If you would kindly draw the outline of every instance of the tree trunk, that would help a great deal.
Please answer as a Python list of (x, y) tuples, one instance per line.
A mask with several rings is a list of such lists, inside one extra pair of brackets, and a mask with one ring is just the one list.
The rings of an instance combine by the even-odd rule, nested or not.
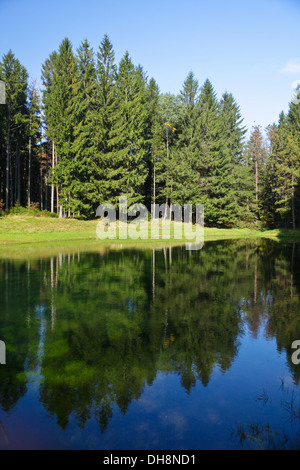
[[(167, 155), (167, 176), (166, 181), (167, 185), (167, 192), (168, 190), (168, 184), (169, 166), (169, 145), (168, 132), (168, 128), (166, 128), (166, 137)], [(168, 194), (166, 197), (165, 210), (164, 215), (164, 219), (168, 218), (167, 217), (167, 213), (168, 199)]]
[(19, 206), (20, 204), (20, 153), (19, 142), (17, 145), (17, 180), (17, 200)]
[(68, 218), (72, 217), (71, 216), (70, 200), (71, 199), (70, 192), (69, 193), (69, 201), (68, 214)]
[[(51, 187), (51, 213), (55, 212), (54, 211), (54, 185), (52, 182)], [(52, 142), (52, 170), (54, 169), (55, 163), (55, 145), (53, 140)]]
[(31, 150), (31, 135), (29, 138), (29, 154), (28, 171), (28, 198), (27, 205), (28, 203), (28, 208), (30, 208), (31, 198), (31, 163), (32, 159)]
[(292, 209), (292, 216), (293, 230), (297, 229), (296, 228), (295, 221), (295, 209), (294, 205), (295, 207), (294, 200), (294, 189), (293, 174), (292, 177), (292, 195), (291, 199)]
[(6, 208), (8, 211), (9, 207), (9, 203), (10, 177), (10, 107), (8, 110), (7, 133), (7, 137), (6, 152)]
[(156, 183), (155, 176), (156, 178), (155, 167), (155, 160), (154, 158), (153, 165), (153, 212), (152, 217), (154, 220), (155, 216), (155, 208), (156, 192)]
[(258, 161), (256, 157), (255, 166), (255, 184), (256, 198), (256, 202), (258, 202)]
[(40, 209), (43, 210), (43, 175), (42, 164), (40, 167)]

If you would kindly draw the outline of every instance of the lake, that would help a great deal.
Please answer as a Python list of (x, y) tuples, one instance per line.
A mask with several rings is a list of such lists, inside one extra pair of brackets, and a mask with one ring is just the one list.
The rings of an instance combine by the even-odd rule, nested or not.
[(0, 338), (6, 347), (6, 364), (0, 364), (0, 449), (75, 449), (164, 450), (283, 448), (299, 447), (300, 416), (299, 388), (300, 366), (293, 359), (292, 343), (300, 338), (300, 245), (296, 243), (285, 244), (267, 240), (207, 242), (200, 251), (187, 251), (184, 246), (147, 249), (118, 248), (84, 251), (74, 247), (52, 255), (0, 258)]

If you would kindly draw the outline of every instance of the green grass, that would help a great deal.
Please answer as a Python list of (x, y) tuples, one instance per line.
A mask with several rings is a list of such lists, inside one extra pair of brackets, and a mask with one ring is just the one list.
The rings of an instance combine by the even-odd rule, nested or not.
[[(47, 217), (37, 217), (30, 215), (23, 214), (21, 215), (11, 215), (0, 218), (0, 256), (9, 253), (22, 253), (34, 250), (44, 251), (47, 249), (53, 250), (62, 249), (69, 249), (71, 246), (80, 245), (80, 249), (84, 247), (98, 249), (103, 249), (109, 246), (126, 246), (130, 247), (137, 246), (150, 248), (154, 246), (169, 244), (181, 244), (189, 241), (184, 238), (179, 239), (176, 228), (172, 223), (171, 228), (171, 239), (160, 238), (156, 240), (150, 239), (142, 239), (134, 240), (130, 238), (121, 240), (116, 239), (112, 240), (100, 240), (97, 238), (96, 229), (99, 219), (91, 220), (87, 221), (74, 219), (62, 219)], [(263, 232), (245, 228), (241, 229), (236, 228), (230, 229), (204, 228), (204, 241), (232, 239), (261, 238), (270, 238), (276, 240), (295, 240), (300, 239), (300, 231), (280, 230), (265, 231)], [(128, 229), (124, 225), (122, 231)]]
[[(0, 218), (0, 246), (6, 246), (14, 244), (22, 245), (27, 244), (62, 242), (67, 241), (85, 241), (98, 240), (99, 244), (105, 241), (97, 239), (96, 229), (99, 219), (87, 221), (72, 219), (64, 219), (48, 218), (20, 215), (12, 215), (6, 217)], [(215, 240), (227, 238), (243, 238), (251, 236), (255, 236), (258, 232), (247, 229), (225, 229), (205, 228), (205, 240), (211, 239)], [(179, 241), (178, 231), (172, 222), (171, 227), (171, 240), (167, 240), (168, 242)], [(138, 241), (140, 243), (155, 243), (166, 239), (163, 235), (160, 240), (143, 239)], [(121, 241), (129, 244), (138, 242), (129, 238), (126, 240)], [(119, 230), (123, 233), (127, 228), (125, 225)], [(184, 237), (180, 237), (182, 242), (188, 241)], [(110, 242), (119, 242), (119, 240), (110, 240)], [(141, 233), (146, 233), (143, 229)]]

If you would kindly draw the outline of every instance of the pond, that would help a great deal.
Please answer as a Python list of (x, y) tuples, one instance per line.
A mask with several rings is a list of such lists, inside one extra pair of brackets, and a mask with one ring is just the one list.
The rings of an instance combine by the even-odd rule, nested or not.
[(266, 240), (237, 241), (207, 242), (200, 251), (187, 251), (184, 246), (141, 250), (115, 248), (82, 252), (74, 248), (54, 255), (34, 257), (0, 259), (0, 340), (4, 342), (6, 350), (5, 364), (0, 364), (0, 449), (72, 449), (167, 450), (281, 448), (298, 447), (300, 426), (299, 375), (300, 366), (294, 361), (292, 343), (300, 338), (300, 245), (296, 243), (283, 244)]

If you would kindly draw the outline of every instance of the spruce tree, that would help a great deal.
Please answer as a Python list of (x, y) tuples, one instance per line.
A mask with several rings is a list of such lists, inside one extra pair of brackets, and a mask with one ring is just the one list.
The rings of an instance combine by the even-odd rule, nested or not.
[(261, 126), (256, 125), (251, 129), (250, 137), (247, 143), (245, 150), (246, 159), (250, 167), (252, 172), (253, 183), (253, 191), (255, 198), (255, 215), (256, 222), (257, 224), (260, 218), (261, 206), (261, 201), (260, 196), (262, 185), (261, 176), (265, 167), (265, 162), (266, 152), (264, 138), (262, 133)]
[(50, 211), (55, 212), (55, 193), (56, 191), (56, 209), (58, 206), (58, 190), (57, 186), (55, 191), (55, 185), (53, 179), (56, 162), (57, 158), (56, 159), (57, 154), (55, 146), (55, 127), (54, 112), (56, 104), (52, 86), (53, 78), (55, 70), (55, 66), (57, 59), (57, 52), (53, 51), (42, 66), (41, 80), (42, 80), (42, 123), (43, 128), (42, 131), (44, 133), (43, 138), (45, 140), (44, 149), (50, 148), (51, 160), (51, 168), (48, 177), (52, 177), (51, 190)]
[(25, 162), (23, 158), (27, 141), (26, 131), (28, 120), (27, 94), (28, 88), (28, 74), (25, 68), (15, 56), (11, 50), (3, 56), (0, 65), (0, 79), (5, 82), (6, 99), (6, 103), (3, 107), (3, 118), (5, 129), (5, 135), (2, 128), (5, 142), (5, 206), (8, 210), (12, 204), (21, 203), (21, 184), (25, 183), (23, 178), (25, 166)]
[(198, 157), (199, 159), (200, 138), (199, 117), (200, 119), (199, 92), (200, 92), (198, 82), (194, 77), (193, 72), (190, 72), (184, 82), (179, 96), (183, 109), (183, 116), (181, 128), (176, 148), (175, 166), (178, 170), (176, 181), (177, 183), (173, 195), (174, 200), (182, 205), (186, 203), (199, 203), (199, 189), (200, 179), (197, 171)]
[(55, 64), (51, 85), (50, 92), (52, 96), (51, 101), (51, 118), (54, 138), (57, 156), (57, 164), (55, 168), (53, 180), (57, 185), (59, 189), (59, 197), (60, 217), (64, 212), (69, 214), (77, 208), (74, 204), (72, 192), (72, 183), (74, 179), (75, 166), (73, 150), (75, 119), (72, 111), (75, 94), (75, 86), (77, 78), (76, 73), (76, 64), (71, 43), (66, 37), (60, 45)]
[[(41, 172), (38, 156), (39, 152), (38, 145), (41, 139), (41, 118), (40, 97), (34, 81), (29, 87), (28, 106), (29, 117), (28, 128), (28, 160), (27, 183), (27, 204), (29, 208), (32, 201), (32, 194), (34, 194), (37, 201), (38, 187), (40, 188), (40, 195), (44, 181), (40, 178)], [(39, 181), (39, 186), (35, 183)]]
[(290, 127), (288, 121), (283, 122), (281, 119), (280, 125), (273, 131), (272, 137), (273, 151), (276, 155), (274, 170), (276, 181), (276, 185), (274, 189), (276, 194), (276, 198), (275, 203), (277, 208), (277, 212), (281, 215), (285, 228), (291, 226), (295, 231), (296, 227), (296, 216), (298, 211), (296, 211), (296, 193), (300, 180), (300, 147), (298, 141)]
[(96, 170), (93, 176), (93, 180), (95, 188), (95, 195), (97, 199), (97, 204), (107, 202), (112, 198), (114, 191), (113, 187), (114, 171), (114, 165), (112, 164), (111, 153), (113, 149), (111, 138), (114, 116), (117, 108), (116, 95), (116, 77), (117, 67), (115, 64), (115, 57), (113, 47), (108, 36), (106, 34), (101, 42), (97, 55), (96, 72), (96, 105), (94, 109), (93, 118), (95, 128), (96, 146), (95, 160)]
[[(157, 163), (157, 191), (159, 195), (159, 202), (164, 203), (169, 206), (176, 202), (173, 197), (173, 191), (178, 185), (176, 179), (177, 168), (173, 159), (178, 160), (178, 153), (174, 147), (180, 133), (184, 111), (180, 98), (170, 93), (160, 95), (159, 101), (159, 113), (161, 117), (161, 126), (163, 130), (164, 138), (164, 148)], [(168, 214), (165, 212), (164, 217)]]
[(149, 209), (150, 205), (156, 203), (157, 193), (156, 188), (157, 164), (161, 158), (164, 150), (164, 135), (162, 125), (162, 120), (159, 107), (159, 99), (160, 93), (159, 88), (154, 78), (151, 78), (146, 87), (147, 126), (147, 139), (149, 142), (148, 175), (145, 185), (145, 203)]
[(111, 193), (110, 201), (116, 204), (120, 195), (127, 196), (129, 205), (143, 201), (143, 191), (148, 172), (147, 165), (147, 160), (149, 156), (149, 145), (147, 133), (147, 112), (145, 104), (146, 100), (146, 80), (142, 68), (134, 66), (128, 52), (126, 52), (119, 65), (116, 82), (116, 96), (114, 113), (112, 117), (112, 125), (110, 133), (111, 141), (110, 139), (111, 150), (108, 156), (109, 160), (109, 171), (107, 176), (110, 183)]
[(96, 72), (93, 51), (86, 39), (80, 45), (77, 51), (76, 64), (76, 82), (74, 86), (74, 96), (71, 102), (70, 110), (74, 118), (73, 140), (71, 148), (73, 157), (73, 179), (70, 184), (70, 193), (72, 197), (70, 208), (70, 212), (84, 216), (89, 216), (94, 215), (98, 197), (97, 190), (95, 186), (95, 178), (98, 172), (97, 161), (96, 157), (97, 153), (97, 128), (95, 127), (94, 114), (97, 107), (96, 82)]
[(231, 198), (230, 211), (227, 215), (227, 221), (230, 225), (238, 223), (242, 220), (249, 221), (249, 210), (252, 191), (250, 184), (250, 173), (248, 168), (245, 164), (242, 157), (244, 145), (244, 137), (247, 131), (243, 125), (242, 127), (243, 119), (241, 116), (240, 108), (231, 93), (225, 92), (222, 97), (220, 103), (221, 135), (222, 140), (221, 153), (223, 156), (223, 162), (227, 162), (227, 176), (228, 180), (226, 194)]
[(200, 143), (199, 156), (197, 164), (201, 183), (199, 195), (205, 205), (205, 221), (208, 225), (221, 226), (232, 226), (236, 220), (235, 206), (233, 194), (233, 180), (231, 159), (231, 155), (226, 151), (226, 147), (222, 132), (224, 127), (224, 123), (221, 117), (220, 108), (215, 91), (210, 81), (207, 79), (202, 86), (199, 98), (200, 111), (199, 122)]
[(287, 120), (294, 135), (297, 139), (300, 145), (300, 85), (298, 85), (297, 89), (296, 89), (294, 98), (293, 99), (290, 103), (289, 105), (289, 109), (287, 117)]

